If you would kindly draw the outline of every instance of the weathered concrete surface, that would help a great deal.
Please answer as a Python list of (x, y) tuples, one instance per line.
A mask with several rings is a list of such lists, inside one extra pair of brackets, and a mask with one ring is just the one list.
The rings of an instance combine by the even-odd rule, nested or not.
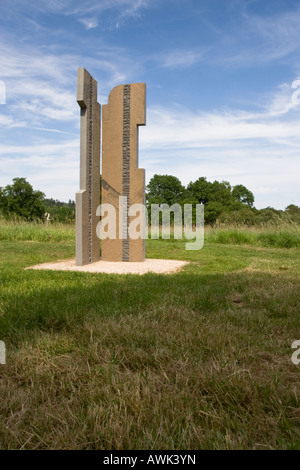
[(76, 265), (80, 266), (95, 262), (100, 259), (100, 244), (96, 232), (96, 227), (99, 221), (99, 217), (95, 214), (100, 201), (100, 105), (97, 101), (97, 83), (85, 68), (79, 68), (77, 78), (77, 101), (81, 109), (80, 126), (80, 188), (76, 195)]
[(143, 169), (138, 169), (138, 125), (145, 125), (146, 95), (146, 83), (136, 83), (134, 84), (117, 86), (110, 92), (108, 103), (102, 107), (102, 129), (103, 133), (102, 150), (102, 204), (112, 204), (116, 210), (116, 228), (117, 240), (107, 239), (102, 240), (102, 260), (107, 261), (117, 261), (140, 262), (145, 261), (145, 241), (142, 237), (135, 240), (129, 238), (128, 231), (129, 224), (136, 217), (120, 217), (119, 204), (119, 197), (127, 197), (127, 209), (134, 204), (144, 204), (145, 184), (145, 173)]

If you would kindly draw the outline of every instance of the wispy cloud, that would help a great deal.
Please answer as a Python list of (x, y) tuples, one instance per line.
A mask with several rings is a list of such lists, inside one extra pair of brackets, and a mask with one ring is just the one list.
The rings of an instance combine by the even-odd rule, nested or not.
[(192, 112), (182, 107), (174, 109), (166, 109), (162, 107), (153, 107), (148, 110), (148, 125), (144, 132), (144, 148), (199, 148), (207, 146), (212, 147), (218, 147), (226, 142), (236, 142), (257, 139), (277, 140), (282, 139), (300, 146), (300, 117), (298, 112), (289, 118), (279, 119), (278, 108), (275, 113), (271, 106), (266, 112), (251, 113), (240, 110), (228, 110), (216, 112)]
[(268, 56), (270, 60), (278, 59), (287, 55), (299, 48), (300, 43), (299, 38), (299, 31), (300, 11), (299, 7), (291, 11), (265, 17), (254, 15), (246, 15), (245, 17), (250, 33), (257, 34), (262, 41), (263, 41), (264, 51)]
[(75, 0), (66, 0), (62, 1), (58, 0), (39, 0), (39, 3), (34, 0), (27, 0), (25, 10), (23, 0), (11, 0), (8, 6), (4, 6), (3, 13), (6, 17), (11, 17), (11, 11), (17, 12), (27, 17), (30, 15), (37, 25), (35, 18), (42, 14), (49, 13), (53, 13), (66, 16), (74, 16), (76, 20), (84, 24), (87, 29), (94, 28), (98, 20), (98, 15), (111, 11), (113, 14), (113, 22), (119, 24), (130, 18), (136, 18), (140, 17), (142, 11), (153, 6), (161, 0), (86, 0), (82, 2)]
[[(295, 54), (299, 54), (300, 50), (299, 24), (300, 22), (300, 8), (296, 6), (292, 11), (286, 11), (283, 13), (274, 13), (266, 16), (250, 13), (246, 4), (243, 9), (244, 11), (242, 15), (237, 15), (235, 22), (233, 19), (232, 31), (224, 28), (223, 33), (221, 29), (218, 30), (218, 42), (216, 45), (221, 53), (215, 50), (211, 57), (212, 62), (233, 67), (256, 66), (271, 64), (277, 61), (288, 62), (295, 61)], [(251, 6), (252, 2), (248, 2)]]
[(98, 22), (97, 18), (93, 17), (94, 18), (82, 18), (78, 20), (87, 28), (85, 29), (92, 29), (97, 27), (98, 26)]
[(203, 58), (204, 52), (200, 51), (190, 50), (179, 49), (157, 54), (154, 58), (162, 66), (168, 68), (182, 68), (191, 66), (199, 62)]
[[(18, 47), (6, 42), (2, 42), (0, 45), (0, 59), (3, 66), (0, 71), (0, 75), (2, 79), (6, 78), (11, 79), (17, 77), (29, 77), (42, 76), (47, 77), (48, 80), (54, 79), (58, 82), (63, 83), (68, 81), (76, 66), (76, 54), (58, 53), (54, 50), (51, 54), (51, 49), (46, 52), (44, 47), (34, 45), (34, 52), (31, 45), (25, 45), (21, 48)], [(59, 44), (56, 48), (59, 49)]]
[(157, 0), (92, 0), (88, 0), (84, 2), (78, 2), (75, 0), (71, 0), (67, 6), (66, 5), (65, 12), (68, 14), (79, 15), (92, 13), (94, 14), (109, 10), (113, 10), (118, 11), (119, 16), (128, 17), (133, 17), (138, 15), (141, 10), (148, 7), (152, 4), (157, 2)]
[[(150, 107), (147, 112), (147, 126), (140, 129), (140, 166), (147, 169), (147, 181), (155, 173), (166, 173), (178, 176), (185, 185), (192, 179), (191, 175), (206, 176), (210, 179), (228, 180), (232, 184), (244, 184), (256, 194), (256, 206), (273, 205), (284, 208), (294, 199), (298, 189), (300, 138), (299, 132), (300, 124), (299, 108), (289, 109), (285, 106), (286, 114), (275, 112), (272, 103), (277, 101), (277, 89), (273, 97), (269, 97), (270, 106), (255, 113), (229, 109), (211, 112), (191, 111), (180, 106), (171, 108), (161, 107)], [(9, 143), (0, 145), (0, 155), (2, 163), (4, 179), (12, 178), (17, 174), (23, 174), (21, 169), (26, 167), (26, 173), (35, 186), (42, 189), (50, 196), (67, 200), (78, 188), (79, 136), (71, 140), (57, 133), (58, 142), (54, 143), (43, 134), (43, 130), (57, 132), (54, 128), (40, 129), (43, 138), (36, 142), (20, 145)], [(64, 179), (61, 175), (68, 174), (68, 186), (64, 186)]]
[(87, 68), (95, 74), (95, 78), (98, 79), (97, 70), (102, 79), (99, 83), (99, 99), (102, 103), (106, 101), (109, 92), (113, 86), (128, 81), (137, 69), (138, 65), (135, 61), (131, 60), (124, 49), (102, 46), (100, 51), (96, 51), (94, 55), (84, 55), (73, 53), (65, 54), (46, 53), (43, 47), (36, 48), (33, 56), (31, 46), (24, 46), (21, 50), (11, 45), (3, 43), (0, 47), (0, 60), (5, 65), (0, 72), (0, 78), (5, 86), (6, 94), (6, 101), (5, 110), (7, 115), (0, 120), (2, 124), (10, 127), (17, 126), (32, 126), (49, 128), (49, 120), (68, 123), (74, 122), (78, 117), (78, 107), (76, 103), (76, 96), (77, 68), (83, 66)]
[(278, 86), (273, 95), (274, 96), (269, 96), (269, 99), (264, 106), (268, 116), (277, 116), (284, 115), (288, 113), (293, 110), (299, 111), (300, 98), (299, 97), (299, 90), (297, 90), (300, 84), (300, 80), (294, 80), (290, 83), (284, 83)]
[[(79, 138), (73, 140), (61, 141), (55, 144), (43, 143), (42, 141), (36, 144), (28, 145), (0, 145), (1, 166), (2, 168), (0, 186), (8, 184), (16, 175), (21, 176), (26, 176), (34, 187), (43, 191), (48, 197), (61, 198), (61, 200), (67, 200), (70, 198), (75, 198), (75, 193), (78, 188), (79, 156)], [(26, 168), (26, 172), (24, 174), (24, 168)]]

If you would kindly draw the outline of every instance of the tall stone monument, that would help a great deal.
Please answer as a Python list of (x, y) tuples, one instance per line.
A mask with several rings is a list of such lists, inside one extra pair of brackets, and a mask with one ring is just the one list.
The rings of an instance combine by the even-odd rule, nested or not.
[(96, 231), (99, 218), (96, 214), (97, 208), (100, 203), (100, 112), (101, 108), (97, 100), (97, 83), (85, 68), (79, 68), (77, 78), (77, 101), (81, 109), (80, 126), (80, 188), (76, 195), (76, 265), (80, 266), (98, 261), (100, 258), (100, 246)]
[(125, 261), (140, 262), (145, 260), (145, 238), (133, 239), (129, 237), (129, 224), (134, 217), (130, 216), (129, 209), (136, 204), (145, 205), (145, 173), (143, 169), (138, 169), (138, 125), (145, 125), (145, 98), (146, 88), (144, 82), (114, 87), (109, 96), (108, 104), (103, 106), (102, 117), (103, 140), (102, 145), (102, 204), (112, 204), (116, 210), (116, 239), (102, 239), (102, 259), (108, 261)]
[[(138, 212), (142, 219), (145, 215), (132, 209), (145, 204), (145, 173), (143, 169), (138, 169), (138, 125), (145, 125), (145, 109), (146, 87), (144, 83), (135, 83), (115, 87), (110, 93), (108, 103), (102, 107), (102, 205), (111, 205), (114, 209), (116, 217), (116, 236), (112, 238), (104, 238), (101, 243), (102, 254), (101, 258), (105, 261), (145, 261), (145, 239), (142, 233), (145, 227), (140, 223), (140, 230), (141, 236), (132, 238), (128, 235), (130, 224)], [(77, 100), (81, 110), (80, 139), (80, 189), (76, 194), (76, 264), (80, 266), (98, 261), (100, 257), (100, 242), (96, 231), (99, 220), (99, 213), (97, 209), (100, 203), (100, 106), (97, 100), (97, 83), (93, 78), (84, 68), (79, 68), (78, 73)]]

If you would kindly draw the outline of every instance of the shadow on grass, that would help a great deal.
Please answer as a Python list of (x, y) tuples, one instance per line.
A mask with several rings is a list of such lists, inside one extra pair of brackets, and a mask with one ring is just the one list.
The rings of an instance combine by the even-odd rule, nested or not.
[(175, 275), (159, 275), (150, 273), (142, 276), (70, 273), (46, 272), (27, 272), (26, 276), (22, 273), (24, 286), (17, 292), (9, 288), (3, 296), (3, 312), (0, 318), (0, 339), (9, 341), (17, 347), (30, 333), (38, 330), (52, 332), (78, 330), (85, 322), (110, 317), (116, 321), (120, 318), (129, 315), (138, 317), (149, 312), (158, 312), (157, 321), (161, 313), (181, 309), (197, 313), (199, 317), (208, 315), (213, 319), (221, 316), (224, 321), (245, 322), (259, 318), (267, 321), (271, 318), (275, 321), (293, 321), (299, 313), (299, 282), (290, 280), (286, 283), (281, 276), (264, 273), (250, 273), (246, 272), (205, 275), (194, 274), (184, 271)]

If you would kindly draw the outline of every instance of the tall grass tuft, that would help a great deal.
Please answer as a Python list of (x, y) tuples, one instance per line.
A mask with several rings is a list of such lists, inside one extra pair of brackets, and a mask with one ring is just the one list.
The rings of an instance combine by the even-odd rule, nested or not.
[[(240, 225), (224, 225), (216, 227), (205, 227), (205, 242), (222, 244), (245, 245), (281, 248), (295, 248), (300, 247), (300, 225), (282, 224), (277, 226), (271, 225), (252, 227)], [(51, 223), (47, 225), (41, 222), (28, 222), (17, 220), (6, 220), (0, 217), (0, 240), (17, 241), (52, 242), (75, 242), (75, 229), (74, 225), (59, 223)], [(174, 239), (173, 227), (171, 227), (170, 239)], [(151, 232), (149, 228), (148, 233), (148, 238), (151, 238)], [(159, 239), (162, 238), (160, 233)]]
[(300, 247), (300, 226), (283, 224), (277, 227), (272, 226), (258, 227), (251, 227), (251, 228), (242, 226), (238, 227), (234, 227), (212, 228), (205, 231), (205, 240), (209, 242), (224, 244), (249, 245), (256, 246), (282, 248), (293, 248)]
[(29, 222), (18, 220), (6, 220), (2, 218), (0, 220), (0, 240), (19, 241), (51, 242), (71, 242), (75, 241), (75, 227), (71, 225), (59, 223), (51, 224), (47, 225), (41, 222)]

